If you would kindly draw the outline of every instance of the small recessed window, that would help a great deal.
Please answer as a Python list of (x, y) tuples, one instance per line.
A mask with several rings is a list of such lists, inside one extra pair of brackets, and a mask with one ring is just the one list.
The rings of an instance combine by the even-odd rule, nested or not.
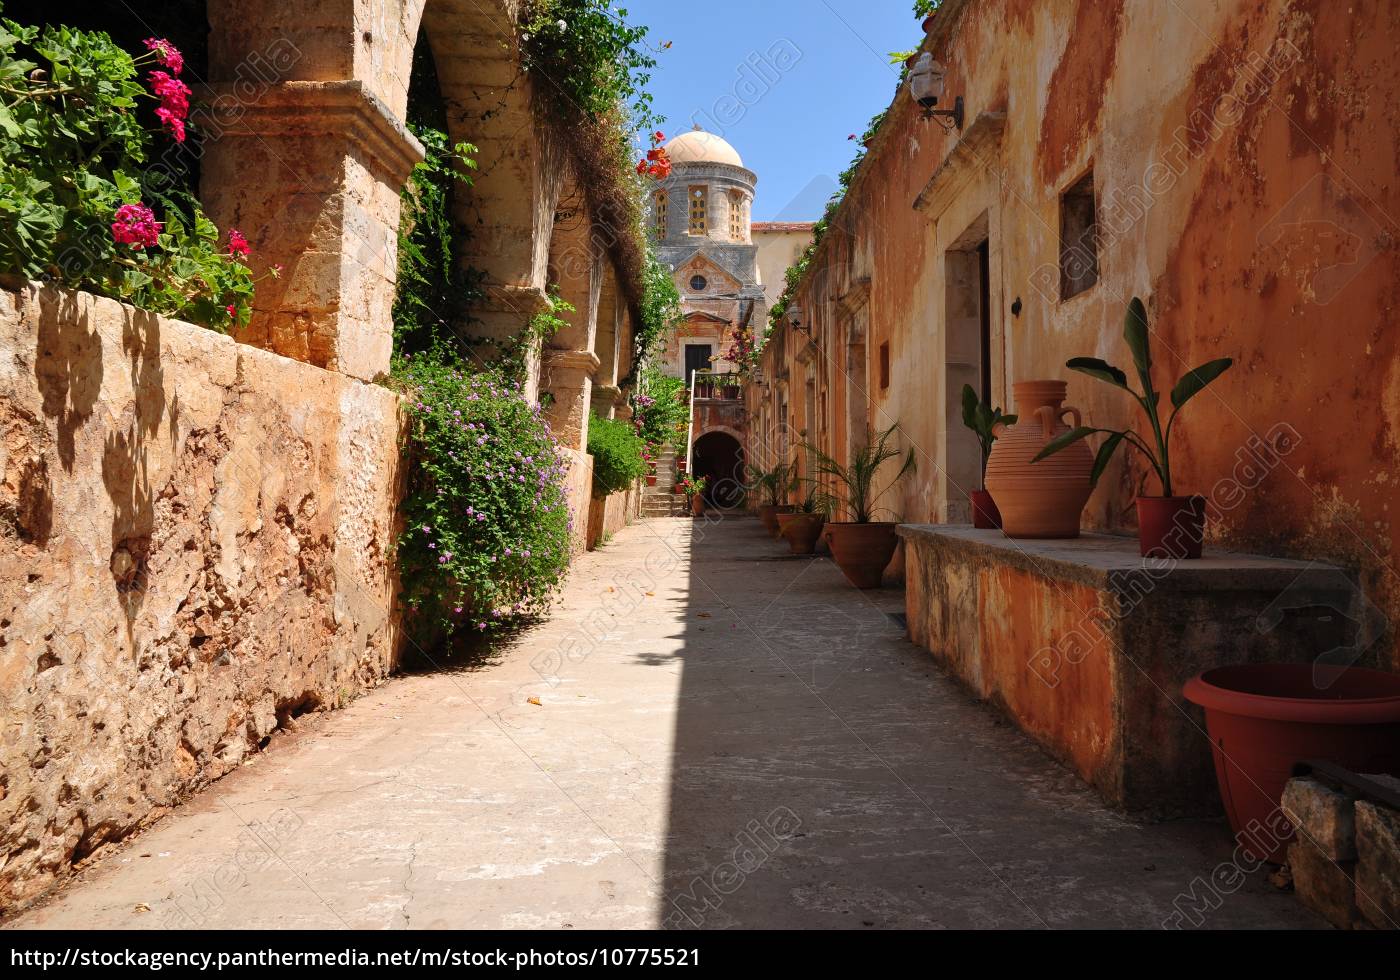
[(706, 188), (702, 186), (694, 186), (689, 189), (689, 215), (688, 232), (693, 235), (706, 235), (708, 227), (708, 193)]
[(1096, 198), (1093, 175), (1092, 170), (1062, 194), (1060, 213), (1060, 249), (1061, 299), (1066, 300), (1089, 289), (1097, 282), (1099, 275), (1097, 252), (1098, 239)]
[(668, 194), (665, 190), (656, 192), (654, 200), (654, 209), (655, 231), (658, 237), (664, 238), (666, 234), (669, 205)]
[(696, 275), (691, 278), (689, 285), (692, 291), (697, 292), (702, 292), (708, 287), (708, 281), (703, 275)]
[(885, 342), (880, 345), (879, 352), (879, 382), (881, 390), (885, 390), (889, 388), (890, 370), (890, 356), (889, 343)]

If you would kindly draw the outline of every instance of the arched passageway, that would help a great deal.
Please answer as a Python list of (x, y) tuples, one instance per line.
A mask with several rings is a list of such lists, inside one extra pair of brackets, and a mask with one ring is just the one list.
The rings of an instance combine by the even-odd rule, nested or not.
[(739, 441), (727, 432), (715, 431), (701, 436), (694, 444), (692, 452), (692, 470), (697, 477), (707, 478), (709, 482), (705, 494), (707, 505), (720, 508), (732, 508), (742, 504), (744, 492), (744, 450)]

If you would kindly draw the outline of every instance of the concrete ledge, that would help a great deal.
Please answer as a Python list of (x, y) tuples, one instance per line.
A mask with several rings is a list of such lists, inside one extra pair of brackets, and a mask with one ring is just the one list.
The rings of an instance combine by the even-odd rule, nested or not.
[(999, 706), (1023, 729), (1120, 807), (1164, 816), (1219, 811), (1211, 749), (1201, 713), (1180, 696), (1183, 683), (1202, 670), (1235, 662), (1303, 662), (1349, 643), (1349, 611), (1358, 595), (1351, 577), (1331, 565), (1211, 551), (1203, 561), (1171, 563), (1141, 560), (1135, 539), (1093, 534), (1075, 540), (1011, 541), (999, 532), (954, 525), (904, 525), (898, 530), (905, 546), (907, 612), (911, 639), (928, 649), (980, 696)]

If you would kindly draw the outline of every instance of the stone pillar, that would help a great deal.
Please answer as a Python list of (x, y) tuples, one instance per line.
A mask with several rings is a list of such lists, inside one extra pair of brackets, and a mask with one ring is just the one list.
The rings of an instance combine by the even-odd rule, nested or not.
[(276, 263), (284, 267), (283, 277), (260, 283), (250, 324), (235, 333), (237, 340), (358, 378), (372, 379), (388, 370), (392, 343), (391, 312), (396, 276), (399, 193), (414, 164), (422, 159), (423, 149), (374, 90), (373, 81), (356, 78), (358, 47), (364, 43), (353, 5), (318, 4), (307, 10), (261, 0), (244, 3), (212, 0), (209, 13), (211, 23), (210, 114), (202, 122), (211, 135), (202, 165), (201, 194), (210, 216), (222, 229), (239, 228), (253, 245), (252, 266), (259, 275)]
[(591, 352), (552, 350), (546, 350), (542, 361), (540, 389), (552, 396), (548, 414), (555, 435), (564, 446), (586, 452), (588, 432), (588, 419), (593, 387), (593, 375), (598, 369), (598, 357)]

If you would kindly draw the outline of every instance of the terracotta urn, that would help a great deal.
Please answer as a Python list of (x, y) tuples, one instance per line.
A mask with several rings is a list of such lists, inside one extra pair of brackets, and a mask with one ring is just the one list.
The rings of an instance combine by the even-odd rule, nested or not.
[(1063, 406), (1067, 391), (1066, 382), (1056, 380), (1019, 381), (1012, 386), (1020, 422), (1012, 427), (999, 426), (987, 468), (985, 486), (999, 508), (1004, 533), (1011, 538), (1077, 538), (1082, 511), (1091, 493), (1090, 478), (1094, 458), (1088, 445), (1082, 440), (1041, 461), (1031, 462), (1046, 444), (1069, 430), (1065, 417), (1076, 427), (1082, 423), (1079, 409)]
[(892, 559), (898, 544), (896, 524), (887, 522), (857, 523), (835, 522), (825, 524), (821, 536), (828, 542), (835, 562), (850, 583), (858, 589), (866, 590), (878, 588), (882, 585), (883, 572)]
[(798, 513), (792, 514), (780, 533), (788, 542), (791, 553), (795, 555), (810, 555), (815, 553), (816, 546), (825, 524), (825, 516), (817, 513)]
[(780, 537), (780, 516), (786, 514), (793, 514), (797, 508), (793, 505), (785, 505), (778, 505), (775, 509), (773, 522), (770, 529), (770, 535), (774, 538)]

